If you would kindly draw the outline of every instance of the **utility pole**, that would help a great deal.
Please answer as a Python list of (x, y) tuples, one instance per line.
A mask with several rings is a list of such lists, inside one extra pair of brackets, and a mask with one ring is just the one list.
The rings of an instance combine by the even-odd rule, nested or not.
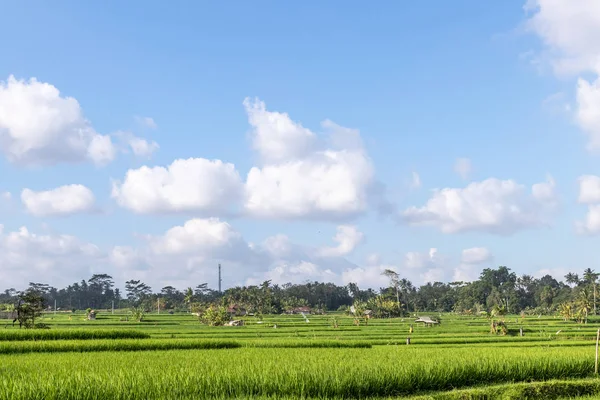
[(160, 314), (160, 298), (157, 298), (157, 314)]
[(57, 303), (56, 298), (54, 301), (54, 315), (56, 315)]
[(218, 264), (218, 290), (221, 295), (222, 292), (222, 286), (221, 269), (221, 264)]
[(114, 300), (112, 300), (111, 313), (114, 314)]

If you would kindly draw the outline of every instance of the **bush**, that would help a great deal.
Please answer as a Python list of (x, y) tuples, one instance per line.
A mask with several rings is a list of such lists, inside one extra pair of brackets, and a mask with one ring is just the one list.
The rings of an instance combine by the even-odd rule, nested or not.
[(229, 314), (224, 306), (211, 305), (204, 311), (200, 317), (200, 321), (205, 324), (211, 326), (222, 326), (231, 320)]

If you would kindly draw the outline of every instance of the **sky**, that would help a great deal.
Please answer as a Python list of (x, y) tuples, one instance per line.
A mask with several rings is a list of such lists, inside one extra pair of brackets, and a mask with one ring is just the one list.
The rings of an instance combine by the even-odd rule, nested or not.
[(236, 4), (144, 1), (58, 2), (33, 1), (4, 3), (0, 37), (0, 288), (24, 288), (31, 281), (63, 286), (101, 272), (111, 274), (121, 287), (126, 279), (141, 279), (156, 290), (169, 284), (182, 289), (204, 283), (217, 288), (217, 264), (223, 265), (223, 287), (258, 283), (270, 279), (274, 283), (322, 281), (376, 288), (386, 285), (383, 270), (392, 269), (415, 283), (476, 280), (481, 269), (506, 265), (518, 274), (561, 276), (587, 268), (598, 269), (600, 218), (600, 68), (600, 3), (595, 0), (511, 0), (490, 3), (461, 0), (450, 2), (380, 2), (371, 6), (359, 1), (298, 3), (274, 1), (242, 2)]

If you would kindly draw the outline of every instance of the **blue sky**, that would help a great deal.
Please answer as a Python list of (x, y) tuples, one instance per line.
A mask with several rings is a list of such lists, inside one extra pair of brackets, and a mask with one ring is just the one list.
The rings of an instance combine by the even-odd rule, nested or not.
[[(530, 1), (531, 9), (526, 12), (524, 0), (489, 3), (462, 1), (450, 2), (383, 2), (371, 7), (361, 2), (298, 4), (270, 1), (230, 5), (182, 3), (175, 6), (162, 2), (15, 2), (4, 5), (0, 37), (0, 75), (5, 95), (0, 98), (0, 138), (16, 138), (48, 102), (16, 98), (17, 86), (37, 88), (30, 79), (53, 86), (61, 92), (54, 99), (76, 98), (83, 123), (125, 147), (134, 136), (160, 147), (150, 155), (119, 152), (108, 162), (70, 161), (55, 154), (44, 164), (16, 161), (11, 149), (0, 140), (0, 191), (12, 194), (0, 204), (1, 246), (14, 257), (0, 256), (0, 282), (21, 287), (34, 278), (62, 284), (105, 270), (119, 278), (140, 277), (155, 286), (213, 280), (215, 262), (229, 266), (229, 285), (270, 278), (276, 281), (330, 278), (341, 283), (351, 278), (366, 286), (380, 285), (379, 269), (389, 265), (420, 284), (431, 277), (447, 280), (474, 274), (484, 266), (507, 265), (519, 273), (579, 271), (595, 265), (598, 222), (592, 221), (585, 232), (577, 232), (576, 222), (585, 220), (588, 205), (578, 203), (580, 176), (596, 174), (597, 154), (586, 147), (594, 133), (596, 103), (583, 105), (577, 78), (593, 84), (599, 71), (584, 62), (596, 56), (600, 49), (584, 40), (600, 30), (597, 4), (593, 1), (577, 1), (585, 20), (561, 12), (568, 2)], [(220, 160), (234, 164), (243, 184), (250, 168), (270, 166), (256, 149), (256, 133), (267, 126), (252, 127), (242, 101), (249, 96), (265, 103), (265, 112), (287, 113), (290, 121), (312, 131), (324, 142), (328, 139), (320, 123), (325, 120), (360, 131), (362, 153), (375, 171), (367, 183), (348, 183), (360, 192), (375, 180), (385, 186), (385, 198), (396, 210), (381, 216), (370, 201), (336, 219), (327, 210), (308, 208), (295, 217), (242, 212), (244, 199), (233, 205), (236, 215), (195, 203), (185, 192), (171, 193), (190, 205), (184, 213), (157, 206), (150, 212), (139, 212), (111, 197), (112, 180), (123, 182), (127, 171), (147, 167), (166, 167), (178, 159)], [(451, 233), (440, 228), (449, 215), (409, 216), (407, 209), (423, 207), (438, 188), (461, 189), (492, 178), (511, 181), (525, 190), (508, 198), (493, 193), (462, 200), (463, 215), (489, 215), (487, 222), (475, 221), (465, 227), (456, 219)], [(205, 220), (219, 218), (213, 225), (199, 224), (174, 249), (164, 247), (175, 240), (165, 232), (192, 220)], [(66, 191), (43, 193), (72, 183), (86, 186), (95, 198), (78, 208), (72, 205), (75, 194)], [(324, 257), (340, 225), (353, 228), (345, 246)], [(542, 200), (531, 197), (531, 185), (546, 182), (553, 195)], [(287, 251), (273, 249), (263, 241), (275, 235), (287, 235)], [(465, 179), (454, 171), (457, 158), (468, 158), (472, 169)], [(236, 233), (217, 238), (206, 233), (221, 224)], [(25, 188), (32, 190), (37, 215), (21, 196)], [(59, 252), (47, 248), (52, 244), (60, 247), (60, 235), (68, 235), (71, 244)], [(114, 246), (129, 251), (127, 261), (115, 262)], [(477, 249), (476, 261), (464, 263), (466, 249)], [(56, 121), (55, 144), (61, 145), (63, 125)], [(292, 159), (275, 163), (291, 186), (296, 178), (285, 175), (283, 165)], [(567, 73), (559, 66), (564, 59), (576, 61)], [(29, 234), (18, 236), (10, 236), (26, 225)], [(421, 186), (412, 186), (413, 172), (419, 175)], [(87, 245), (98, 246), (93, 254), (80, 250)], [(143, 117), (152, 118), (156, 128), (139, 121)], [(493, 213), (513, 207), (519, 210), (499, 215)], [(297, 162), (315, 161), (304, 154)]]

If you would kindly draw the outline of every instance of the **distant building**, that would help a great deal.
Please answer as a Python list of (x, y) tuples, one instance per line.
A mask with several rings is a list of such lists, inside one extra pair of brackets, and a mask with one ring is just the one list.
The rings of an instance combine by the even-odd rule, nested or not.
[(240, 306), (236, 304), (233, 304), (228, 307), (227, 311), (230, 315), (231, 316), (240, 316), (247, 315), (247, 310), (243, 307)]
[(415, 322), (419, 323), (423, 323), (425, 325), (434, 326), (432, 325), (437, 324), (440, 322), (431, 319), (431, 318), (427, 316), (423, 316), (415, 320)]
[(302, 313), (306, 314), (310, 314), (312, 313), (312, 309), (310, 307), (306, 306), (303, 306), (299, 307), (295, 307), (285, 312), (288, 314), (302, 314)]

